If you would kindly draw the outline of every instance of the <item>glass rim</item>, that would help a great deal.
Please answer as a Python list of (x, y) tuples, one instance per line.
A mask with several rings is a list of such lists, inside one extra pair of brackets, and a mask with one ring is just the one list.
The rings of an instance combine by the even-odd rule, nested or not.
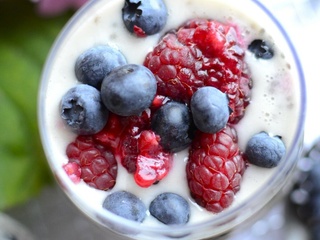
[[(177, 231), (190, 232), (214, 225), (220, 226), (226, 222), (230, 223), (234, 219), (238, 219), (239, 212), (249, 206), (257, 206), (261, 199), (271, 199), (264, 187), (263, 190), (258, 190), (255, 195), (249, 197), (248, 200), (230, 209), (226, 209), (213, 219), (208, 220), (181, 226), (157, 226), (145, 226), (135, 222), (117, 216), (107, 211), (96, 214), (106, 219), (122, 225), (127, 229), (131, 229), (135, 231), (154, 233), (162, 233), (172, 234), (172, 230)], [(53, 162), (50, 155), (50, 147), (47, 140), (48, 136), (48, 131), (46, 130), (44, 112), (44, 101), (40, 100), (45, 98), (45, 94), (47, 87), (47, 82), (44, 80), (48, 74), (48, 70), (52, 64), (53, 59), (59, 47), (67, 36), (68, 32), (89, 8), (101, 1), (100, 0), (89, 1), (81, 8), (73, 16), (62, 29), (56, 39), (49, 53), (42, 72), (40, 85), (38, 93), (38, 123), (43, 147), (50, 166), (52, 170), (54, 169)], [(277, 27), (285, 41), (288, 45), (291, 52), (298, 75), (300, 92), (300, 111), (297, 129), (294, 136), (291, 146), (287, 154), (286, 158), (292, 160), (295, 151), (300, 142), (303, 137), (303, 128), (305, 120), (306, 108), (306, 90), (304, 74), (300, 60), (293, 44), (288, 34), (285, 30), (282, 25), (268, 8), (258, 0), (247, 0), (252, 2), (266, 14)], [(280, 187), (278, 185), (284, 173), (292, 171), (295, 165), (294, 163), (289, 164), (285, 161), (281, 161), (274, 174), (275, 177), (268, 180), (263, 186), (274, 187), (280, 191)], [(75, 194), (70, 183), (60, 183), (58, 178), (59, 185), (64, 189), (64, 191), (74, 203)], [(240, 218), (244, 221), (254, 214), (248, 213), (246, 214), (242, 213), (244, 217)], [(257, 212), (265, 205), (263, 205), (254, 210)], [(83, 207), (78, 208), (83, 212)], [(100, 222), (97, 222), (101, 225), (106, 226)], [(87, 210), (90, 208), (87, 204)], [(274, 197), (276, 193), (271, 196)]]

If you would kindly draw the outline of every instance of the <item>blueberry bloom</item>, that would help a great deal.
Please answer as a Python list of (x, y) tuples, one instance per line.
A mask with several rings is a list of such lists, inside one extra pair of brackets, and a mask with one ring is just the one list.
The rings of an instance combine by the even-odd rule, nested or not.
[(89, 0), (34, 0), (37, 4), (37, 9), (39, 13), (40, 14), (44, 16), (52, 16), (57, 15), (65, 11), (71, 9), (75, 9), (73, 10), (80, 8), (83, 4), (87, 2)]

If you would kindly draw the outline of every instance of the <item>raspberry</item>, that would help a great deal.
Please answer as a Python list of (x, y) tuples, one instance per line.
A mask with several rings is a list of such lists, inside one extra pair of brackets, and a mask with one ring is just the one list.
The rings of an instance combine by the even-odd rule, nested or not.
[(70, 166), (74, 168), (76, 163), (80, 169), (78, 172), (81, 173), (80, 178), (90, 186), (101, 190), (105, 190), (112, 189), (115, 185), (117, 174), (117, 163), (113, 154), (107, 149), (102, 146), (95, 143), (92, 136), (78, 136), (75, 141), (71, 143), (67, 146), (66, 153), (69, 160), (68, 164), (63, 167), (69, 174), (70, 178), (73, 179), (73, 175), (70, 174), (67, 170)]
[(167, 33), (161, 40), (151, 53), (147, 55), (144, 63), (155, 75), (157, 79), (158, 91), (158, 95), (163, 95), (178, 101), (183, 101), (189, 103), (192, 95), (199, 87), (208, 86), (212, 86), (217, 88), (228, 95), (229, 101), (229, 105), (233, 112), (230, 116), (229, 123), (236, 123), (243, 117), (245, 109), (249, 103), (251, 88), (251, 82), (246, 64), (244, 60), (244, 50), (242, 46), (242, 41), (235, 27), (223, 24), (213, 20), (195, 19), (189, 21), (177, 30)]
[(140, 133), (144, 130), (150, 128), (150, 111), (146, 110), (140, 116), (136, 116), (124, 117), (111, 113), (110, 114), (108, 122), (105, 128), (100, 132), (94, 135), (93, 137), (95, 141), (113, 152), (115, 156), (127, 170), (128, 172), (133, 173), (136, 171), (136, 166), (138, 151), (138, 138)]
[(142, 187), (148, 187), (156, 183), (165, 177), (168, 173), (170, 169), (172, 164), (173, 156), (169, 153), (165, 152), (160, 144), (160, 137), (150, 130), (146, 130), (141, 133), (138, 142), (138, 147), (139, 151), (137, 157), (137, 168), (134, 177), (137, 184)]
[(123, 166), (127, 169), (130, 174), (136, 172), (136, 166), (137, 160), (139, 153), (138, 142), (140, 135), (142, 131), (150, 128), (150, 112), (144, 111), (141, 116), (133, 116), (126, 118), (122, 118), (122, 127), (121, 135), (119, 135), (119, 144), (115, 154), (120, 160)]
[(240, 189), (240, 183), (245, 167), (245, 162), (239, 149), (237, 142), (237, 135), (235, 129), (228, 124), (224, 129), (215, 134), (211, 134), (198, 132), (189, 151), (189, 160), (186, 167), (188, 185), (192, 196), (199, 205), (212, 212), (217, 213), (230, 206), (233, 201), (235, 193)]
[(120, 140), (119, 135), (121, 132), (123, 128), (121, 121), (122, 117), (112, 113), (110, 113), (109, 116), (108, 121), (104, 129), (93, 136), (95, 142), (109, 149), (114, 152), (117, 148)]
[[(115, 114), (110, 114), (108, 123), (104, 129), (93, 137), (94, 141), (105, 148), (110, 150), (114, 154), (116, 158), (128, 172), (134, 174), (134, 178), (137, 184), (142, 187), (147, 187), (159, 181), (166, 176), (171, 166), (172, 158), (172, 154), (165, 152), (159, 143), (160, 139), (154, 132), (150, 130), (151, 118), (151, 113), (149, 108), (139, 116), (122, 117)], [(166, 98), (159, 96), (158, 95), (151, 109), (158, 109), (166, 100)]]

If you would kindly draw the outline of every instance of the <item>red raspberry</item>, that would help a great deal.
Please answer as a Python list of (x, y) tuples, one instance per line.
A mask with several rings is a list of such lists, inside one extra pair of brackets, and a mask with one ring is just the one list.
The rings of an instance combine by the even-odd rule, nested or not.
[(148, 110), (142, 113), (141, 116), (132, 116), (122, 119), (123, 129), (122, 133), (120, 137), (120, 142), (118, 147), (116, 151), (116, 154), (121, 160), (122, 165), (129, 171), (127, 172), (133, 173), (136, 171), (136, 167), (137, 159), (139, 154), (138, 141), (140, 135), (142, 131), (150, 128), (150, 111)]
[[(133, 173), (137, 184), (142, 187), (148, 187), (166, 176), (171, 166), (172, 155), (163, 150), (159, 143), (160, 139), (150, 130), (151, 118), (151, 110), (148, 109), (139, 116), (122, 117), (111, 113), (106, 127), (100, 132), (93, 136), (94, 141), (113, 152), (116, 158), (129, 173)], [(157, 95), (151, 108), (155, 110), (160, 107), (163, 103), (167, 101), (167, 98)]]
[(140, 135), (138, 141), (138, 145), (139, 153), (137, 156), (137, 168), (134, 177), (137, 184), (142, 187), (148, 187), (164, 178), (168, 173), (172, 165), (173, 157), (170, 153), (165, 152), (160, 144), (160, 137), (150, 130), (144, 130)]
[(228, 125), (225, 128), (216, 134), (210, 134), (198, 132), (189, 151), (189, 160), (186, 167), (188, 185), (192, 196), (199, 205), (212, 212), (217, 213), (230, 206), (233, 201), (235, 193), (240, 189), (240, 183), (245, 167), (245, 162), (239, 149), (237, 142), (237, 135), (235, 129)]
[(242, 41), (235, 27), (223, 24), (213, 20), (194, 19), (189, 21), (175, 32), (171, 31), (163, 37), (157, 46), (147, 56), (144, 63), (156, 76), (158, 84), (158, 94), (189, 103), (192, 95), (199, 87), (206, 86), (214, 86), (227, 94), (230, 100), (229, 105), (232, 111), (229, 122), (236, 123), (241, 119), (244, 114), (244, 110), (249, 103), (251, 83), (247, 67), (244, 58), (244, 52), (241, 41)]
[(100, 144), (107, 148), (111, 149), (114, 154), (121, 164), (126, 168), (128, 172), (133, 173), (136, 171), (136, 165), (138, 153), (139, 151), (138, 146), (138, 142), (139, 136), (142, 131), (150, 128), (150, 110), (146, 110), (139, 116), (133, 116), (125, 117), (114, 114), (110, 114), (108, 122), (105, 128), (100, 132), (94, 135), (94, 139)]
[(94, 141), (108, 149), (110, 149), (113, 153), (118, 147), (120, 139), (119, 136), (122, 132), (123, 130), (122, 117), (119, 116), (110, 112), (108, 120), (106, 125), (103, 130), (102, 130), (94, 135), (93, 134)]
[[(66, 170), (71, 169), (67, 167), (74, 167), (74, 164), (76, 164), (80, 167), (79, 173), (81, 173), (80, 178), (89, 185), (93, 187), (101, 190), (105, 190), (112, 189), (115, 185), (117, 174), (117, 163), (113, 154), (107, 149), (102, 146), (95, 143), (92, 136), (78, 136), (74, 142), (70, 143), (67, 147), (66, 152), (69, 162), (64, 168)], [(72, 174), (69, 174), (72, 180), (74, 178)]]
[(150, 127), (150, 111), (145, 111), (139, 116), (135, 116), (125, 117), (110, 113), (109, 118), (107, 124), (103, 130), (93, 136), (94, 140), (99, 144), (112, 151), (119, 162), (126, 168), (128, 172), (133, 173), (136, 171), (136, 167), (138, 148), (137, 146), (138, 142), (138, 137), (141, 132), (146, 129)]

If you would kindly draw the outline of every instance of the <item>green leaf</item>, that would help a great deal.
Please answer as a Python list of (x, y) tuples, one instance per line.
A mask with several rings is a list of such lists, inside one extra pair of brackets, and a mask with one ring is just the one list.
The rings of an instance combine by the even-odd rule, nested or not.
[(52, 180), (52, 176), (45, 158), (39, 136), (37, 121), (37, 102), (38, 86), (42, 69), (45, 59), (54, 40), (63, 26), (70, 17), (70, 13), (58, 17), (47, 19), (37, 16), (33, 4), (27, 1), (13, 0), (9, 1), (0, 1), (0, 27), (1, 31), (0, 44), (0, 210), (7, 208), (27, 200), (39, 192), (43, 186), (49, 184)]

